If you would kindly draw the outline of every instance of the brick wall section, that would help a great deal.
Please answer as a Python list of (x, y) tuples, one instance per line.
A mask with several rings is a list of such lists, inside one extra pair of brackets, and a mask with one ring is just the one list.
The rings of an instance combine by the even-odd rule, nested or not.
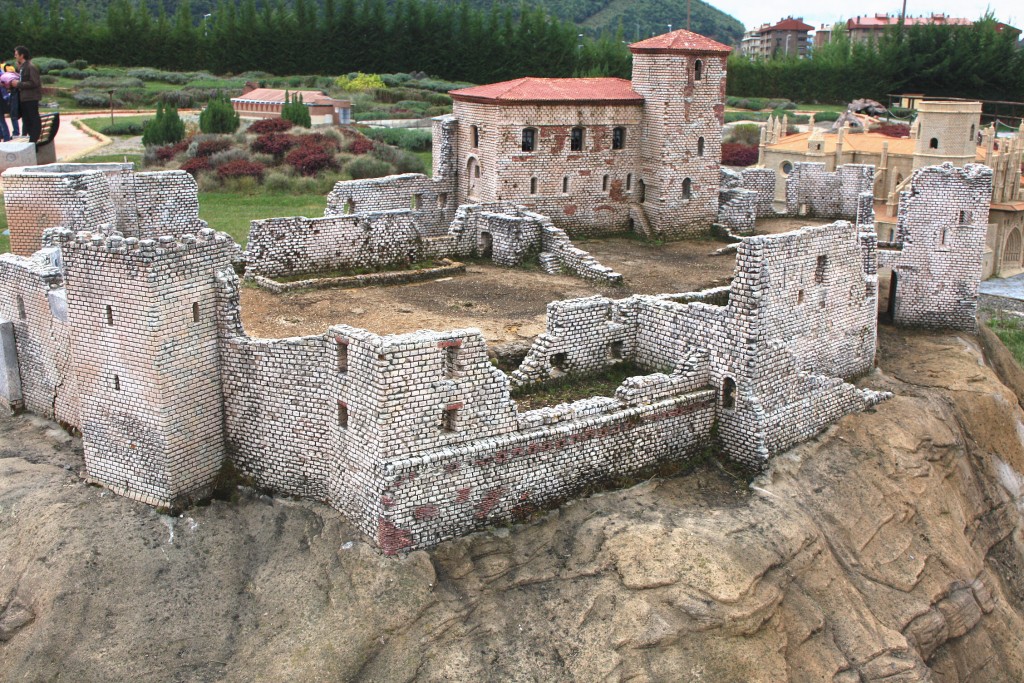
[(946, 163), (915, 170), (909, 191), (901, 192), (895, 243), (879, 250), (879, 266), (891, 269), (896, 275), (896, 291), (893, 318), (895, 324), (936, 329), (976, 330), (976, 313), (991, 194), (992, 172), (988, 167), (971, 163), (961, 169)]
[(769, 217), (776, 215), (773, 204), (776, 187), (776, 177), (774, 171), (769, 168), (747, 168), (740, 172), (742, 188), (757, 193), (757, 199), (755, 205), (756, 216), (760, 218)]
[(221, 373), (217, 329), (215, 272), (229, 266), (229, 238), (205, 228), (196, 236), (150, 240), (64, 232), (62, 250), (66, 268), (68, 315), (72, 325), (72, 345), (81, 398), (83, 444), (88, 476), (119, 493), (154, 505), (174, 506), (193, 495), (201, 495), (214, 480), (223, 458)]
[(786, 214), (794, 216), (821, 217), (857, 221), (861, 193), (873, 191), (874, 167), (870, 165), (850, 164), (838, 167), (835, 172), (828, 172), (823, 163), (797, 162), (786, 182)]
[(378, 213), (386, 211), (411, 210), (416, 218), (418, 231), (425, 235), (439, 236), (444, 234), (453, 219), (456, 205), (451, 192), (451, 183), (433, 180), (421, 174), (404, 174), (379, 178), (337, 182), (328, 196), (324, 216), (338, 216), (366, 212)]
[(753, 234), (756, 222), (758, 193), (741, 188), (721, 188), (719, 192), (719, 207), (717, 223), (729, 230), (730, 233), (740, 235)]
[[(0, 254), (0, 318), (13, 324), (16, 356), (23, 406), (6, 405), (5, 408), (21, 407), (69, 426), (80, 427), (78, 386), (70, 349), (70, 326), (67, 321), (62, 271), (40, 253), (29, 259), (11, 254)], [(5, 403), (0, 396), (0, 404)]]

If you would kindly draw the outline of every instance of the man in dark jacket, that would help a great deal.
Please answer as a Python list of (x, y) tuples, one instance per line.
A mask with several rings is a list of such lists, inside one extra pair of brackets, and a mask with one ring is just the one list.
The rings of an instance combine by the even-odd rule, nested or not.
[(39, 112), (39, 106), (42, 92), (40, 71), (31, 61), (31, 56), (27, 47), (18, 45), (15, 49), (15, 58), (17, 62), (20, 76), (20, 80), (16, 86), (18, 90), (20, 99), (20, 111), (23, 133), (28, 135), (31, 142), (38, 142), (41, 130), (41, 124)]

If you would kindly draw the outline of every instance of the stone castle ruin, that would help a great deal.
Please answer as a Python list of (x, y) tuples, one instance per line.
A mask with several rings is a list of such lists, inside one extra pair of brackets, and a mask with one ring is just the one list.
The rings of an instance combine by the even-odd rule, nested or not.
[[(44, 415), (81, 430), (88, 479), (153, 506), (176, 508), (208, 494), (227, 463), (260, 487), (326, 502), (344, 513), (387, 554), (416, 549), (561, 501), (596, 483), (667, 461), (684, 461), (715, 445), (731, 459), (755, 467), (849, 413), (875, 404), (888, 396), (846, 382), (874, 367), (882, 268), (889, 312), (896, 323), (973, 330), (992, 175), (983, 165), (922, 167), (901, 197), (897, 241), (878, 244), (862, 181), (872, 175), (858, 168), (831, 174), (808, 165), (796, 195), (808, 214), (840, 219), (828, 225), (737, 239), (735, 276), (729, 286), (698, 292), (550, 302), (546, 328), (510, 375), (491, 365), (481, 333), (473, 329), (381, 335), (339, 323), (320, 335), (281, 339), (252, 339), (241, 326), (237, 262), (244, 257), (249, 275), (295, 274), (356, 262), (484, 252), (503, 265), (515, 265), (529, 249), (578, 274), (610, 273), (568, 240), (578, 224), (563, 224), (481, 184), (467, 205), (460, 194), (477, 175), (461, 170), (463, 126), (447, 116), (435, 121), (438, 144), (456, 151), (435, 156), (435, 177), (411, 176), (337, 183), (324, 217), (255, 220), (247, 252), (197, 218), (196, 185), (186, 173), (134, 173), (122, 165), (40, 167), (5, 172), (13, 242), (42, 244), (32, 255), (0, 254), (0, 404)], [(613, 394), (521, 412), (510, 389), (624, 362), (644, 371), (625, 380)], [(714, 179), (696, 174), (698, 191), (710, 195), (704, 228), (737, 196), (756, 219), (773, 189), (757, 172), (726, 178), (735, 196), (721, 203), (716, 148), (704, 147), (714, 161)], [(697, 214), (672, 199), (645, 217), (664, 234), (686, 233)], [(636, 62), (654, 69), (659, 59), (688, 64), (676, 47), (691, 34), (677, 31)], [(652, 199), (681, 184), (678, 169), (648, 176)], [(597, 220), (598, 212), (564, 212), (575, 201), (570, 191), (560, 215)], [(717, 67), (704, 63), (698, 81), (712, 78)], [(484, 125), (482, 134), (508, 138)], [(622, 222), (635, 210), (624, 202)]]

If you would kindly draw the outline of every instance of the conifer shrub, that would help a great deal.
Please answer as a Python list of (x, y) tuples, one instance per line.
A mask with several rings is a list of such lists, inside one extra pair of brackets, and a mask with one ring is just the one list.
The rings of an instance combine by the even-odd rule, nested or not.
[(176, 108), (170, 105), (165, 105), (158, 103), (155, 117), (145, 123), (142, 139), (143, 145), (165, 145), (181, 141), (185, 136), (185, 127), (179, 116)]
[(229, 134), (235, 132), (239, 126), (240, 120), (239, 116), (234, 110), (228, 98), (222, 95), (211, 99), (200, 115), (199, 120), (200, 130), (207, 134)]
[(311, 128), (311, 120), (308, 108), (304, 104), (301, 94), (291, 98), (286, 90), (285, 104), (282, 108), (281, 118), (291, 121), (296, 125), (307, 128)]
[(292, 121), (280, 118), (267, 118), (256, 121), (249, 126), (248, 131), (254, 134), (261, 135), (269, 133), (277, 133), (284, 132), (290, 129), (295, 125)]

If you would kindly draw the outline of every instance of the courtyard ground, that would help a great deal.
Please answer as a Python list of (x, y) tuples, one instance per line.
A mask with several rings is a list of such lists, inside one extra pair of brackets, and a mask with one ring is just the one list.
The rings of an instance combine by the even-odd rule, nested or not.
[[(625, 237), (576, 241), (578, 246), (591, 252), (602, 263), (624, 274), (624, 285), (618, 286), (597, 283), (566, 275), (551, 276), (538, 269), (509, 269), (482, 262), (467, 262), (467, 274), (433, 281), (384, 287), (345, 289), (310, 290), (274, 295), (250, 284), (242, 288), (242, 319), (248, 335), (255, 337), (284, 337), (323, 334), (330, 325), (344, 323), (380, 334), (397, 334), (423, 329), (443, 330), (478, 327), (491, 345), (527, 341), (544, 331), (547, 302), (596, 295), (622, 299), (633, 294), (683, 293), (727, 284), (733, 275), (735, 254), (712, 255), (727, 243), (708, 240), (653, 244)], [(805, 219), (770, 219), (759, 223), (759, 232), (778, 232), (825, 222)]]

